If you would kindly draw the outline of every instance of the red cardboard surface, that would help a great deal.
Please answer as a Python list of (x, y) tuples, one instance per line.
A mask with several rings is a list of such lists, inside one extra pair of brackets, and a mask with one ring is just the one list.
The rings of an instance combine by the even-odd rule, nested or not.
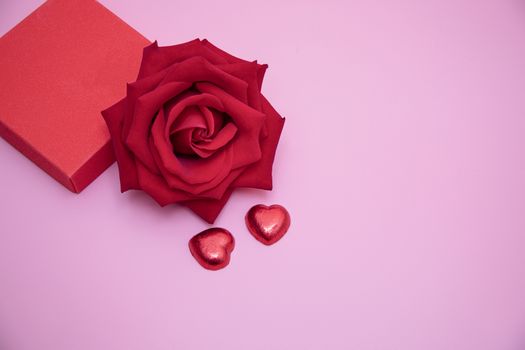
[(99, 3), (91, 0), (49, 0), (0, 39), (0, 135), (17, 149), (70, 190), (78, 193), (88, 185), (114, 161), (108, 130), (100, 112), (124, 96), (127, 82), (135, 80), (138, 70), (143, 49), (149, 41)]

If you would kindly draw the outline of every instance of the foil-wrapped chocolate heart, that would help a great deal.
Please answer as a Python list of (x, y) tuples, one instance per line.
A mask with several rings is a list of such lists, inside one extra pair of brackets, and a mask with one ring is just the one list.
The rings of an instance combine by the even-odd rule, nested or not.
[(257, 240), (266, 245), (272, 245), (282, 238), (289, 228), (291, 221), (289, 213), (283, 206), (275, 204), (270, 206), (260, 204), (252, 207), (245, 216), (245, 220), (247, 227), (250, 232)]
[(230, 261), (230, 256), (235, 246), (235, 242), (234, 238), (230, 232), (223, 228), (210, 228), (192, 237), (189, 243), (189, 248), (192, 255), (201, 266), (209, 270), (218, 270), (227, 266)]

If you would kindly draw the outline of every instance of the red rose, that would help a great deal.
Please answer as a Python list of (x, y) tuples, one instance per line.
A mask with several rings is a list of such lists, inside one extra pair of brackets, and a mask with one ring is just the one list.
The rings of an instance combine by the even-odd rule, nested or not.
[(145, 48), (139, 74), (136, 82), (128, 84), (126, 97), (102, 113), (110, 131), (118, 165), (122, 192), (132, 189), (139, 189), (148, 193), (162, 206), (172, 203), (178, 203), (188, 207), (209, 223), (213, 223), (234, 189), (238, 187), (247, 187), (272, 190), (272, 164), (284, 121), (260, 92), (262, 81), (267, 66), (237, 58), (221, 50), (205, 40), (196, 39), (187, 43), (159, 48), (156, 42)]

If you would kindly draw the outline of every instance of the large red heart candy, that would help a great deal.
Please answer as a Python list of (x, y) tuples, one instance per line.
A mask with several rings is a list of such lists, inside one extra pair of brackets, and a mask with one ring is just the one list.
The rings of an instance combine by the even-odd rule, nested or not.
[(247, 227), (250, 232), (257, 240), (266, 245), (272, 245), (281, 239), (287, 231), (291, 222), (290, 216), (287, 210), (283, 207), (279, 205), (274, 205), (268, 206), (260, 204), (252, 207), (248, 212), (245, 217)]
[(230, 259), (230, 255), (234, 248), (235, 244), (234, 238), (228, 230), (221, 228), (210, 228), (192, 237), (189, 243), (189, 248), (192, 255), (200, 265), (209, 270), (218, 270), (228, 266)]

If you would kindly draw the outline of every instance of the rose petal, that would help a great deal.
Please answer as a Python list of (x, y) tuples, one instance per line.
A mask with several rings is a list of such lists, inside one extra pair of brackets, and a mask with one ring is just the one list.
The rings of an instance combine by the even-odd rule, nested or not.
[(261, 110), (260, 95), (260, 90), (258, 82), (258, 77), (257, 73), (259, 69), (257, 63), (251, 62), (253, 63), (239, 63), (219, 65), (215, 66), (227, 73), (235, 76), (244, 81), (248, 84), (248, 88), (247, 92), (248, 98), (248, 104), (252, 107), (258, 110)]
[[(221, 198), (224, 193), (232, 182), (236, 179), (239, 174), (234, 170), (228, 173), (226, 177), (222, 179), (213, 180), (208, 183), (196, 185), (189, 184), (183, 181), (175, 175), (165, 169), (158, 153), (155, 149), (156, 147), (151, 138), (150, 141), (150, 149), (155, 150), (152, 151), (155, 158), (159, 165), (159, 169), (161, 170), (162, 176), (168, 185), (168, 187), (185, 192), (192, 198), (208, 198), (217, 199)], [(232, 177), (232, 174), (237, 174), (236, 176)]]
[(126, 101), (123, 98), (122, 100), (102, 112), (102, 114), (107, 124), (110, 133), (119, 172), (121, 192), (124, 192), (130, 189), (139, 189), (135, 162), (133, 156), (125, 146), (122, 141), (121, 135), (122, 133), (123, 121), (125, 105)]
[[(250, 63), (249, 61), (239, 58), (228, 53), (217, 47), (207, 40), (205, 38), (201, 43), (212, 51), (226, 59), (228, 63)], [(262, 82), (263, 82), (264, 74), (268, 66), (264, 64), (263, 66), (255, 61), (252, 63), (256, 63), (259, 68), (257, 73), (258, 79), (259, 90), (261, 90)]]
[[(268, 67), (268, 65), (266, 64), (261, 65), (259, 64), (258, 66), (259, 68), (257, 72), (258, 82), (259, 87), (259, 91), (263, 90), (262, 89), (262, 85), (266, 70)], [(256, 60), (255, 62), (257, 62)]]
[[(138, 98), (143, 95), (151, 91), (156, 88), (167, 72), (161, 71), (161, 72), (130, 84), (127, 84), (127, 89), (126, 100), (125, 102), (121, 138), (125, 143), (125, 139), (126, 140), (133, 121), (133, 117), (135, 109), (135, 105)], [(158, 169), (149, 169), (157, 173), (158, 173)]]
[(203, 46), (207, 47), (209, 49), (213, 52), (222, 57), (228, 62), (226, 63), (249, 63), (249, 61), (239, 58), (217, 47), (210, 42), (206, 39), (201, 40)]
[[(151, 129), (152, 138), (162, 166), (163, 174), (170, 183), (170, 186), (183, 185), (184, 181), (188, 185), (193, 185), (194, 189), (187, 191), (192, 193), (205, 190), (214, 187), (225, 178), (231, 169), (233, 154), (232, 150), (229, 148), (222, 149), (207, 159), (189, 159), (179, 158), (173, 154), (172, 146), (165, 133), (165, 118), (161, 115), (154, 122)], [(167, 176), (171, 174), (175, 176)], [(163, 113), (162, 110), (159, 114)]]
[(268, 101), (261, 94), (263, 109), (267, 116), (266, 122), (268, 130), (268, 137), (262, 140), (261, 141), (261, 148), (262, 156), (260, 160), (252, 165), (248, 166), (244, 172), (238, 178), (233, 184), (233, 186), (240, 187), (247, 187), (264, 189), (268, 190), (272, 190), (272, 169), (276, 150), (282, 130), (284, 125), (285, 119), (281, 117)]
[(177, 119), (186, 108), (192, 106), (200, 106), (211, 107), (215, 109), (222, 110), (223, 108), (222, 102), (215, 96), (210, 94), (202, 93), (185, 98), (180, 101), (172, 107), (169, 111), (168, 117), (166, 123), (167, 127), (165, 131), (166, 137), (169, 137), (169, 135), (172, 131), (172, 127), (176, 128), (178, 126), (174, 124)]
[(245, 168), (238, 168), (231, 171), (226, 178), (215, 187), (203, 192), (199, 194), (199, 197), (206, 198), (220, 199), (228, 189), (233, 189), (232, 183), (241, 175)]
[[(262, 112), (261, 97), (261, 93), (260, 93), (262, 82), (262, 78), (267, 67), (267, 65), (260, 65), (255, 62), (249, 63), (237, 63), (217, 66), (225, 71), (242, 79), (248, 83), (248, 87), (247, 91), (248, 97), (248, 104), (255, 109)], [(267, 135), (266, 125), (263, 125), (262, 133), (264, 138)]]
[(170, 188), (162, 176), (151, 173), (148, 168), (139, 162), (136, 162), (137, 168), (138, 181), (141, 189), (150, 195), (159, 205), (163, 206), (185, 200), (192, 199), (193, 197), (182, 191), (173, 189)]
[(230, 141), (231, 141), (236, 134), (238, 129), (233, 123), (227, 123), (217, 134), (214, 138), (209, 141), (202, 141), (197, 144), (193, 143), (192, 146), (197, 149), (204, 151), (215, 151), (224, 146)]
[(171, 66), (166, 75), (163, 79), (160, 85), (176, 81), (179, 82), (188, 82), (193, 83), (203, 81), (216, 85), (244, 103), (248, 103), (247, 91), (248, 87), (248, 83), (241, 79), (220, 69), (202, 57), (192, 57)]
[(180, 131), (170, 135), (170, 142), (172, 146), (173, 152), (178, 155), (194, 155), (195, 153), (192, 147), (192, 137), (193, 129), (184, 129)]
[(231, 118), (239, 130), (236, 137), (231, 146), (235, 152), (232, 165), (233, 168), (245, 166), (257, 161), (261, 158), (261, 151), (259, 141), (262, 127), (266, 118), (264, 114), (246, 105), (212, 84), (206, 83), (197, 83), (196, 88), (204, 93), (212, 94), (220, 99), (223, 105), (225, 111)]
[(179, 116), (175, 121), (169, 128), (169, 133), (172, 135), (182, 130), (189, 129), (199, 128), (200, 129), (207, 129), (208, 125), (207, 121), (204, 116), (201, 112), (200, 106), (188, 106), (181, 112)]
[(222, 111), (212, 108), (208, 108), (211, 113), (212, 113), (214, 129), (212, 133), (208, 136), (213, 137), (217, 131), (221, 130), (228, 118), (226, 114)]
[(211, 224), (214, 222), (231, 195), (232, 191), (230, 188), (220, 199), (197, 199), (188, 201), (180, 202), (180, 204), (185, 206), (192, 210), (196, 214), (207, 222)]
[(196, 39), (188, 42), (176, 45), (161, 47), (159, 47), (157, 41), (154, 42), (143, 50), (143, 55), (138, 80), (156, 73), (176, 63), (187, 59), (191, 57), (200, 56), (205, 58), (213, 64), (218, 64), (227, 63), (227, 60), (219, 54), (212, 50), (202, 43), (199, 39)]
[[(206, 136), (208, 137), (212, 136), (215, 132), (215, 119), (213, 114), (208, 107), (204, 106), (199, 106), (199, 108), (200, 112), (206, 123)], [(220, 128), (221, 126), (222, 125), (217, 126)]]
[(141, 162), (153, 172), (157, 170), (154, 160), (148, 149), (148, 137), (150, 125), (156, 114), (164, 103), (172, 97), (187, 89), (192, 84), (181, 82), (172, 83), (160, 86), (154, 90), (141, 96), (136, 102), (132, 121), (125, 142), (128, 147)]

